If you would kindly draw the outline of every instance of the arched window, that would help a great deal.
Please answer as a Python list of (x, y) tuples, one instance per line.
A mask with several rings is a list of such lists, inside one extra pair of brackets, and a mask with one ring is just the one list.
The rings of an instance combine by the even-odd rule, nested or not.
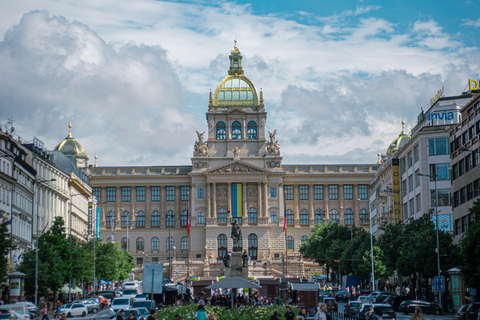
[(222, 258), (226, 255), (227, 251), (227, 236), (224, 234), (220, 234), (217, 238), (217, 244), (218, 252), (218, 256)]
[(251, 259), (253, 260), (257, 260), (258, 244), (258, 238), (256, 234), (250, 234), (248, 237), (248, 253)]
[(131, 217), (129, 212), (126, 211), (122, 213), (121, 218), (121, 225), (124, 226), (129, 226), (130, 224), (130, 217)]
[(294, 249), (294, 240), (293, 236), (287, 236), (287, 249)]
[(251, 223), (257, 223), (257, 212), (255, 208), (250, 208), (248, 211), (248, 222)]
[(345, 224), (353, 224), (354, 217), (353, 215), (353, 211), (351, 209), (347, 209), (346, 211), (345, 209)]
[(287, 225), (293, 225), (294, 223), (294, 215), (292, 210), (287, 210), (286, 217), (286, 221)]
[(307, 241), (308, 237), (306, 236), (302, 236), (301, 239), (301, 244), (302, 244)]
[(121, 247), (123, 250), (127, 250), (128, 252), (128, 247), (127, 238), (125, 237), (121, 239)]
[(315, 211), (315, 215), (314, 216), (315, 220), (315, 224), (323, 224), (324, 222), (324, 212), (321, 210), (319, 209)]
[(247, 133), (248, 139), (257, 139), (257, 126), (256, 122), (252, 121), (250, 121), (247, 126)]
[(368, 211), (365, 209), (361, 209), (359, 213), (360, 224), (361, 223), (369, 223), (368, 218), (369, 220)]
[(187, 211), (185, 210), (186, 211), (182, 211), (181, 214), (181, 226), (187, 226)]
[(221, 208), (217, 211), (218, 223), (226, 223), (227, 217), (227, 213), (225, 209), (223, 208)]
[(309, 214), (307, 210), (304, 209), (300, 211), (300, 224), (303, 224), (304, 225), (309, 223), (309, 216), (308, 216)]
[(114, 223), (115, 213), (113, 212), (108, 212), (106, 218), (106, 226), (112, 226)]
[(144, 251), (144, 239), (140, 237), (138, 239), (137, 237), (136, 244), (136, 250), (139, 251)]
[(168, 251), (173, 250), (174, 244), (174, 238), (172, 237), (168, 237), (166, 240), (166, 250)]
[(337, 210), (336, 209), (332, 209), (329, 213), (329, 218), (331, 222), (335, 223), (339, 223), (339, 215)]
[(219, 140), (225, 140), (226, 138), (226, 126), (224, 122), (220, 121), (219, 121), (216, 126), (216, 139)]
[(139, 226), (145, 226), (145, 213), (142, 211), (141, 211), (137, 213), (136, 220), (136, 225)]
[(160, 222), (161, 218), (160, 212), (156, 211), (153, 211), (151, 217), (151, 225), (154, 226), (160, 226)]
[(241, 126), (240, 122), (236, 121), (232, 123), (232, 139), (241, 139)]
[(151, 239), (151, 250), (154, 251), (158, 251), (159, 249), (159, 239), (156, 237), (155, 237)]
[(175, 213), (172, 211), (168, 211), (166, 214), (166, 226), (174, 226), (175, 224)]
[(184, 251), (188, 250), (188, 238), (186, 237), (182, 237), (181, 242), (181, 250), (185, 250)]

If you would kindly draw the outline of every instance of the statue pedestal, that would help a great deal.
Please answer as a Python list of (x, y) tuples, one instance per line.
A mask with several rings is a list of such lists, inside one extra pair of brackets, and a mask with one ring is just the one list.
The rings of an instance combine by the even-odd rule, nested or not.
[(242, 254), (242, 253), (243, 252), (234, 250), (231, 255), (231, 267), (226, 267), (225, 270), (225, 277), (235, 276), (238, 277), (248, 280), (248, 267), (243, 267)]

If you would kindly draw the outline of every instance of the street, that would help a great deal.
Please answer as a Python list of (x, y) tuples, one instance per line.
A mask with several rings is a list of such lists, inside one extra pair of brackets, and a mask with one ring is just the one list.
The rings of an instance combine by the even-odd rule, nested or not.
[(100, 311), (99, 310), (96, 314), (90, 313), (84, 317), (79, 316), (75, 317), (67, 318), (68, 319), (74, 319), (93, 320), (101, 319), (104, 320), (109, 319), (109, 307), (107, 308), (105, 308)]

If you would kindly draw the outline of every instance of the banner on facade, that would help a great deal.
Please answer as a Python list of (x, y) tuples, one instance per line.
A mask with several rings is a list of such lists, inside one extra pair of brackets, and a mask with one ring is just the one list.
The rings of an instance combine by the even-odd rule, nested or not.
[(101, 208), (99, 207), (97, 207), (96, 218), (96, 238), (99, 239), (100, 239), (101, 223)]
[(242, 184), (238, 183), (234, 183), (233, 185), (232, 183), (232, 214), (233, 218), (242, 218), (242, 212), (243, 214), (242, 207)]
[(91, 234), (92, 232), (93, 213), (93, 204), (94, 203), (90, 202), (88, 204), (88, 234)]
[[(453, 221), (452, 214), (438, 214), (439, 227), (439, 231), (440, 230), (447, 232), (453, 232)], [(431, 217), (436, 229), (437, 225), (436, 227), (437, 218), (435, 214), (434, 213)]]
[(392, 168), (393, 198), (394, 204), (393, 202), (394, 216), (394, 222), (397, 223), (401, 221), (401, 217), (400, 212), (401, 214), (400, 193), (400, 180), (399, 159), (397, 158), (393, 158), (392, 161)]

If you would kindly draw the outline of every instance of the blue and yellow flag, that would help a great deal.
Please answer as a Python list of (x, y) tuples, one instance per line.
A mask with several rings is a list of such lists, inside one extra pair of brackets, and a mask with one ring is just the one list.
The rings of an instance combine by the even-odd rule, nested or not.
[(233, 185), (232, 183), (232, 214), (233, 218), (242, 218), (242, 212), (243, 214), (242, 207), (242, 184), (238, 183), (234, 183)]

